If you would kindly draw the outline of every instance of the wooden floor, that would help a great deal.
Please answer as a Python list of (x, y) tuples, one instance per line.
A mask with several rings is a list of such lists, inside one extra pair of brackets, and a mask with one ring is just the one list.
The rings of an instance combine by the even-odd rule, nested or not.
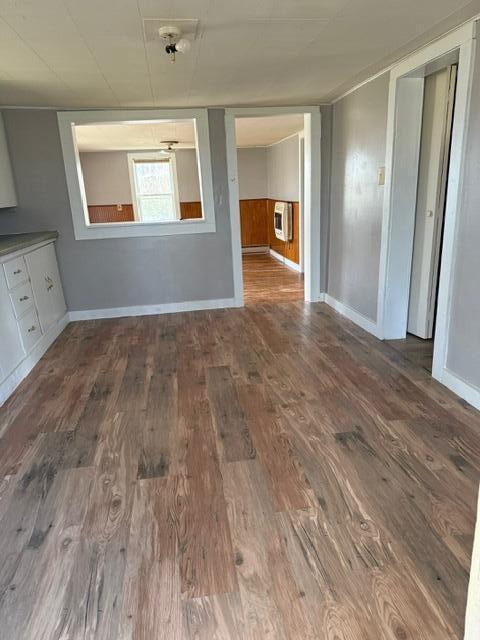
[(410, 362), (415, 364), (429, 374), (432, 372), (433, 350), (434, 345), (432, 339), (422, 339), (408, 333), (405, 340), (392, 340), (388, 341), (388, 344), (401, 353), (403, 357), (407, 358)]
[(304, 300), (304, 292), (303, 275), (298, 273), (267, 254), (242, 254), (243, 264), (244, 298), (246, 306), (260, 303), (285, 302)]
[(382, 344), (321, 304), (296, 303), (70, 324), (45, 357), (0, 412), (0, 637), (12, 640), (93, 639), (449, 640), (462, 638), (477, 489), (480, 478), (480, 415), (437, 383), (398, 345)]

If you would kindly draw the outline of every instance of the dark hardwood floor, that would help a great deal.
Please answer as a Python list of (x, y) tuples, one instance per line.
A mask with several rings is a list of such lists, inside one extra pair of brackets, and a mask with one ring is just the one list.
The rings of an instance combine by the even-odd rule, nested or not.
[(433, 352), (434, 343), (432, 339), (423, 339), (408, 333), (406, 339), (402, 340), (391, 340), (386, 342), (397, 350), (406, 358), (411, 362), (416, 364), (430, 374), (432, 370)]
[(0, 637), (10, 640), (94, 639), (125, 640), (261, 639), (282, 640), (461, 640), (480, 470), (480, 415), (433, 380), (410, 353), (369, 336), (324, 305), (296, 302), (234, 309), (70, 324), (40, 363), (0, 411)]
[(262, 303), (285, 302), (304, 300), (304, 292), (303, 275), (286, 266), (268, 254), (243, 254), (242, 258), (243, 268), (244, 296), (245, 304), (249, 305)]

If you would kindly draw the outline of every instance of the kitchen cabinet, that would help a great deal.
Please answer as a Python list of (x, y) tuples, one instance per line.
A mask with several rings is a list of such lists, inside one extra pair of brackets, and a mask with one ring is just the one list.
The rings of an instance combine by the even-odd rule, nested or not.
[[(67, 323), (66, 307), (55, 252), (54, 239), (16, 251), (0, 256), (0, 405), (33, 367)], [(8, 242), (15, 242), (16, 236), (10, 236)]]

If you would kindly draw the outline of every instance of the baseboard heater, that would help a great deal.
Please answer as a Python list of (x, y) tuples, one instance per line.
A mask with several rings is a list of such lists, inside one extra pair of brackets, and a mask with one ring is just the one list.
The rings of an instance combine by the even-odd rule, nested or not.
[(242, 253), (245, 254), (265, 254), (269, 253), (270, 248), (269, 245), (255, 245), (253, 246), (246, 246), (242, 247)]

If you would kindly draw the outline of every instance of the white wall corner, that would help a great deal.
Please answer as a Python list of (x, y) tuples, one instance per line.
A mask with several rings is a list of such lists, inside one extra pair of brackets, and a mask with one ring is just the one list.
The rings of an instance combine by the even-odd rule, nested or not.
[(465, 380), (447, 368), (445, 367), (442, 371), (438, 372), (433, 369), (433, 377), (443, 384), (457, 395), (465, 400), (479, 411), (480, 409), (480, 389)]
[(326, 303), (339, 313), (356, 324), (358, 326), (379, 339), (383, 339), (380, 328), (377, 322), (374, 321), (334, 298), (327, 293), (324, 294)]
[(280, 254), (274, 250), (270, 248), (269, 252), (272, 257), (286, 266), (297, 272), (302, 272), (300, 265)]

